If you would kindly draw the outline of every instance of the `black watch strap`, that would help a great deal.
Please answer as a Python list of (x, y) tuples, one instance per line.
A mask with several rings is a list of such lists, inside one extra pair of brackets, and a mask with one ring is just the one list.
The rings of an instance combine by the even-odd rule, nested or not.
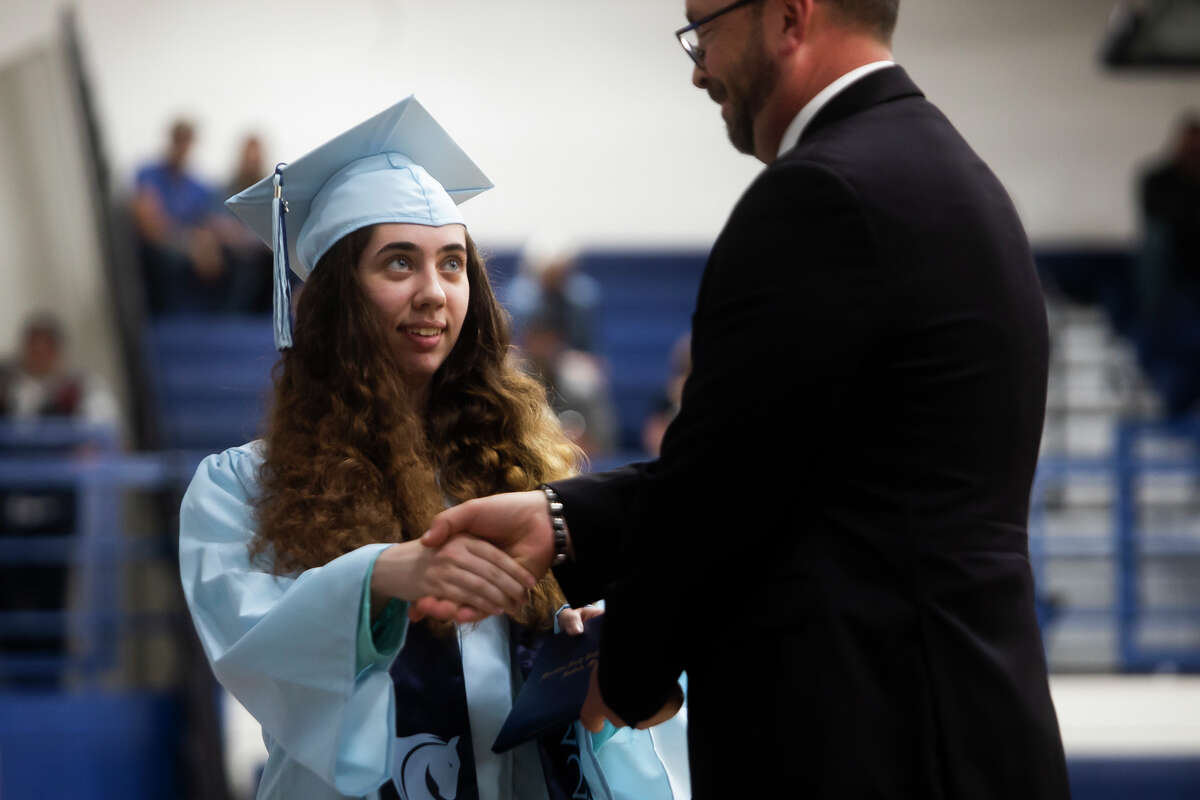
[(563, 505), (561, 499), (555, 490), (547, 484), (543, 484), (538, 487), (546, 495), (553, 534), (554, 555), (552, 561), (552, 566), (557, 566), (564, 563), (568, 560), (569, 546), (569, 535), (564, 514)]

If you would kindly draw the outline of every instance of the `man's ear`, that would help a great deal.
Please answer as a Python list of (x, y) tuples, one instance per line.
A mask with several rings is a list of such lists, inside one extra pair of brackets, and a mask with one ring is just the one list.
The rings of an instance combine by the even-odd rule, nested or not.
[(808, 38), (814, 7), (818, 0), (771, 0), (769, 9), (764, 9), (764, 13), (769, 14), (769, 20), (774, 29), (782, 54), (787, 55), (792, 53)]

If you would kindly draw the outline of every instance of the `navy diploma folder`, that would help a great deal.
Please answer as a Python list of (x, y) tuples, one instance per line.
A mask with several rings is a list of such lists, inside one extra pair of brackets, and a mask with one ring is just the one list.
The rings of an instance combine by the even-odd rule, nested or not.
[(556, 726), (563, 726), (578, 719), (587, 693), (592, 669), (598, 657), (603, 616), (598, 616), (586, 621), (583, 634), (576, 636), (558, 634), (548, 638), (540, 648), (529, 673), (492, 747), (493, 752), (502, 753)]

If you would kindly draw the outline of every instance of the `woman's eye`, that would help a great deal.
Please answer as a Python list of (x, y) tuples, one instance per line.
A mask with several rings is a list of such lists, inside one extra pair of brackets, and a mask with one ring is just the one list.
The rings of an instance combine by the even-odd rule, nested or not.
[(456, 257), (452, 257), (443, 262), (443, 269), (447, 271), (454, 272), (461, 271), (464, 267), (461, 259)]
[(410, 261), (404, 257), (395, 257), (388, 261), (385, 266), (389, 271), (407, 271), (411, 269)]

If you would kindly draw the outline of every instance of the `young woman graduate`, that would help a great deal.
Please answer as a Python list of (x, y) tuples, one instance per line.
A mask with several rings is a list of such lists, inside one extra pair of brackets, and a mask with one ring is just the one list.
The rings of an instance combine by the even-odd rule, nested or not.
[[(201, 464), (182, 503), (179, 562), (187, 603), (218, 680), (260, 721), (269, 754), (259, 798), (399, 797), (405, 800), (510, 800), (576, 798), (652, 800), (687, 796), (686, 771), (661, 754), (664, 731), (612, 730), (590, 735), (578, 722), (498, 756), (490, 750), (539, 641), (550, 635), (563, 597), (551, 578), (540, 581), (481, 541), (462, 538), (434, 551), (416, 541), (433, 515), (450, 503), (504, 491), (526, 490), (575, 471), (579, 457), (548, 409), (543, 389), (511, 363), (506, 323), (457, 205), (492, 185), (417, 101), (411, 97), (334, 139), (227, 201), (230, 208), (275, 249), (276, 345), (282, 350), (264, 439), (211, 456)], [(466, 601), (483, 591), (489, 617), (476, 624), (409, 623), (406, 604), (426, 595)], [(289, 266), (305, 283), (297, 304), (293, 341), (287, 276)], [(474, 573), (491, 569), (502, 590), (487, 590)]]

